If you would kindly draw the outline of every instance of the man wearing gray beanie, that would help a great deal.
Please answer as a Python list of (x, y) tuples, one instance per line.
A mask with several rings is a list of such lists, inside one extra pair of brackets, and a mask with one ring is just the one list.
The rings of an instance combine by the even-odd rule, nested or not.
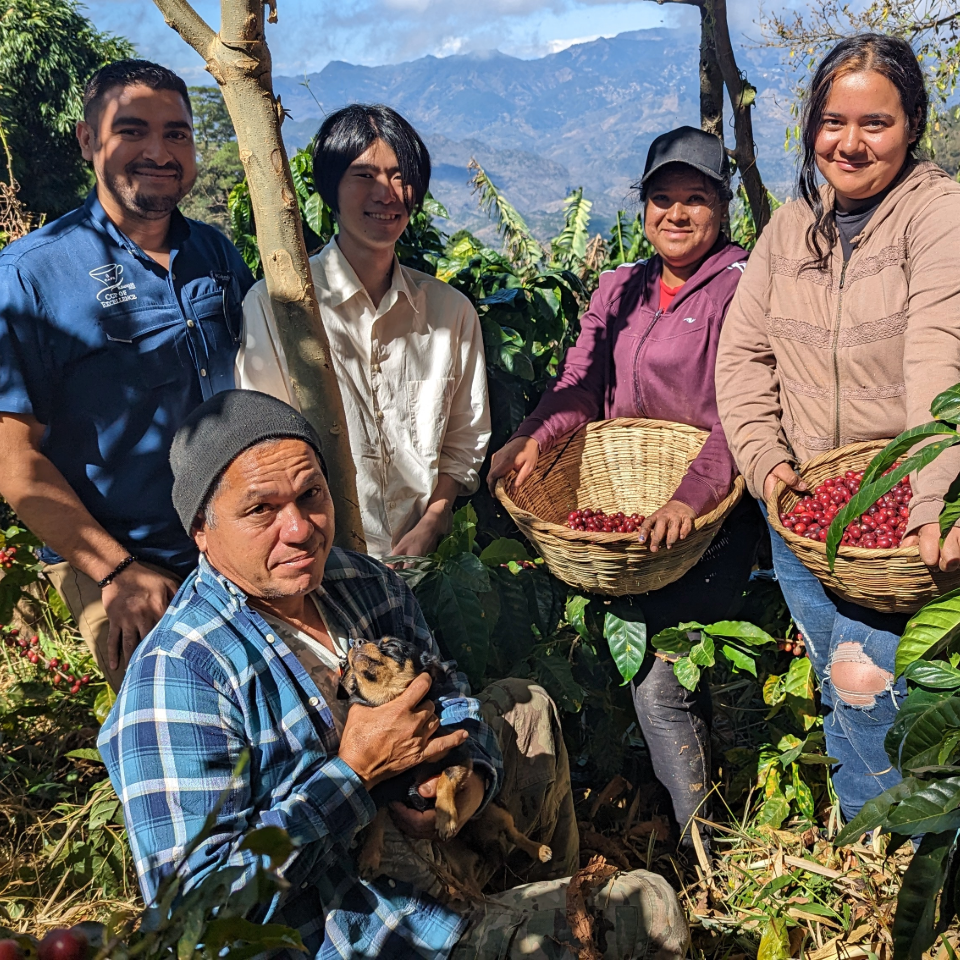
[[(297, 847), (282, 871), (290, 890), (255, 918), (297, 928), (310, 957), (456, 958), (500, 956), (508, 919), (522, 941), (537, 932), (523, 925), (551, 918), (542, 942), (552, 944), (565, 916), (565, 888), (552, 881), (578, 869), (578, 839), (567, 758), (554, 705), (542, 689), (528, 681), (503, 679), (474, 697), (452, 662), (436, 681), (423, 672), (394, 700), (374, 708), (337, 698), (341, 664), (351, 644), (391, 638), (393, 647), (438, 662), (441, 655), (413, 595), (394, 571), (368, 557), (333, 547), (334, 515), (317, 434), (303, 416), (283, 402), (255, 391), (225, 391), (197, 408), (178, 431), (170, 452), (176, 513), (200, 549), (200, 564), (187, 578), (159, 623), (133, 655), (119, 695), (97, 742), (120, 798), (145, 902), (153, 902), (160, 882), (217, 806), (216, 827), (180, 867), (184, 893), (225, 864), (245, 868), (237, 886), (252, 879), (260, 856), (242, 844), (248, 831), (264, 826), (282, 827)], [(552, 860), (545, 864), (520, 851), (472, 853), (459, 836), (438, 845), (435, 810), (391, 803), (379, 872), (369, 862), (362, 876), (352, 848), (356, 836), (377, 814), (370, 790), (423, 762), (440, 759), (455, 745), (465, 748), (472, 767), (456, 797), (461, 826), (495, 800), (535, 844), (552, 847)], [(676, 897), (662, 878), (636, 871), (612, 879), (595, 896), (617, 933), (610, 943), (641, 935), (636, 956), (682, 957), (686, 930)], [(445, 877), (467, 871), (465, 882), (479, 889), (496, 874), (513, 877), (519, 868), (538, 881), (507, 891), (477, 914), (450, 900)], [(429, 807), (438, 777), (418, 787)], [(239, 774), (230, 776), (244, 752), (251, 758)]]

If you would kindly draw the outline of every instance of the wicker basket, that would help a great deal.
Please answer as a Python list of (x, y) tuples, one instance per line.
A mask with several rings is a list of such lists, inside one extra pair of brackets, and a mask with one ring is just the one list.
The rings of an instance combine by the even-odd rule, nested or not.
[[(804, 538), (785, 528), (780, 521), (780, 514), (791, 511), (800, 497), (779, 481), (767, 505), (770, 523), (802, 563), (828, 588), (838, 596), (865, 607), (888, 613), (913, 613), (934, 598), (960, 585), (960, 571), (948, 574), (928, 568), (921, 560), (916, 546), (887, 549), (870, 549), (848, 546), (840, 546), (833, 573), (829, 572), (825, 544)], [(877, 440), (856, 443), (822, 454), (801, 465), (800, 472), (811, 490), (828, 478), (840, 476), (847, 470), (863, 470), (888, 441)]]
[(623, 418), (592, 423), (560, 440), (549, 453), (541, 457), (532, 475), (516, 491), (501, 478), (495, 492), (525, 536), (535, 545), (552, 573), (571, 586), (590, 592), (616, 596), (640, 594), (655, 590), (680, 578), (695, 565), (744, 491), (743, 480), (738, 477), (731, 493), (718, 507), (695, 521), (694, 531), (683, 541), (654, 553), (638, 542), (637, 533), (600, 533), (570, 530), (565, 523), (570, 511), (589, 508), (648, 515), (668, 501), (708, 435), (690, 426), (662, 421)]

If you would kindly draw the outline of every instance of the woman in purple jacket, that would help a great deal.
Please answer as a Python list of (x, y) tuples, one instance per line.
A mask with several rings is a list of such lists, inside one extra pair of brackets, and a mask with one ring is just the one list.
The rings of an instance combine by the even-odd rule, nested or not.
[[(534, 411), (492, 460), (489, 483), (511, 473), (517, 487), (528, 478), (536, 463), (566, 433), (596, 419), (640, 417), (685, 423), (709, 432), (707, 440), (670, 499), (647, 518), (638, 536), (651, 550), (668, 549), (691, 532), (694, 518), (711, 510), (729, 493), (737, 472), (719, 420), (714, 384), (714, 370), (721, 325), (746, 262), (747, 252), (721, 235), (722, 213), (730, 197), (729, 170), (723, 146), (717, 137), (688, 126), (658, 137), (650, 147), (639, 189), (646, 235), (657, 252), (654, 257), (604, 273), (583, 318), (577, 343), (567, 352), (560, 375), (548, 388)], [(657, 777), (670, 792), (677, 822), (682, 829), (704, 801), (710, 781), (710, 690), (686, 691), (675, 678), (671, 663), (651, 654), (633, 682), (634, 705)], [(637, 599), (650, 635), (684, 621), (712, 622), (731, 616), (748, 579), (761, 529), (757, 507), (748, 497), (730, 517), (698, 564), (679, 581)]]

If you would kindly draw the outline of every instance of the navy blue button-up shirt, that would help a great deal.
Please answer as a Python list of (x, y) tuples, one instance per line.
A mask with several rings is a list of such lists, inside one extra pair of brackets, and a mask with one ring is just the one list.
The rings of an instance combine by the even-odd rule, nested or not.
[[(184, 575), (196, 565), (197, 551), (180, 524), (170, 499), (173, 480), (167, 457), (173, 435), (190, 411), (216, 392), (234, 387), (234, 363), (241, 333), (243, 298), (254, 280), (235, 247), (217, 229), (174, 213), (170, 231), (170, 270), (166, 270), (117, 229), (93, 193), (83, 206), (0, 251), (0, 412), (32, 415), (46, 427), (41, 450), (56, 466), (97, 521), (132, 553)], [(48, 548), (42, 557), (50, 563), (60, 559)]]

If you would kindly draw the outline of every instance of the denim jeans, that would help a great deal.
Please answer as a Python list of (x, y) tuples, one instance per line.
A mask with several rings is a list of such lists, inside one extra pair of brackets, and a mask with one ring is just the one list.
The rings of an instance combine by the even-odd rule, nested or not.
[[(771, 544), (774, 570), (792, 616), (806, 642), (807, 654), (820, 681), (827, 754), (838, 761), (831, 774), (845, 819), (852, 819), (864, 804), (901, 780), (899, 772), (893, 767), (884, 747), (884, 739), (907, 692), (903, 677), (893, 684), (895, 653), (908, 619), (906, 615), (884, 614), (844, 601), (827, 591), (817, 578), (802, 565), (781, 537), (771, 528)], [(836, 687), (830, 670), (840, 662), (872, 664), (889, 675), (884, 690), (871, 699)]]

